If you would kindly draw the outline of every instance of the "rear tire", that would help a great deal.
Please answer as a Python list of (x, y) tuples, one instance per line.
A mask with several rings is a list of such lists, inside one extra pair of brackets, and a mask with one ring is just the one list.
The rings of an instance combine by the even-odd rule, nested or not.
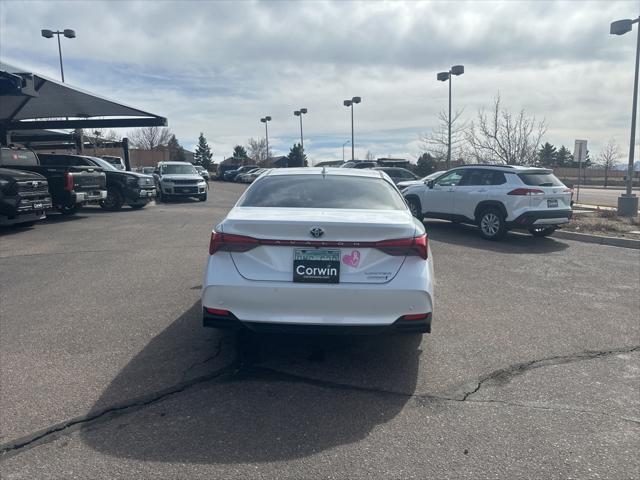
[(135, 203), (130, 204), (130, 207), (135, 210), (138, 210), (144, 208), (147, 204), (146, 200), (145, 202)]
[(110, 211), (119, 211), (124, 203), (124, 198), (121, 192), (117, 188), (107, 189), (107, 198), (100, 203), (100, 206), (104, 209)]
[(536, 227), (538, 228), (533, 228), (529, 229), (529, 232), (535, 237), (546, 237), (552, 234), (556, 229), (556, 227)]
[(412, 197), (407, 199), (407, 203), (409, 207), (411, 214), (415, 217), (419, 219), (422, 219), (422, 214), (420, 201), (417, 199)]
[(480, 213), (478, 220), (478, 224), (482, 238), (490, 240), (498, 240), (503, 238), (506, 234), (507, 230), (503, 213), (496, 208), (487, 208)]
[(59, 206), (58, 209), (62, 215), (72, 215), (77, 213), (81, 206), (81, 204), (77, 203), (75, 203), (71, 205), (68, 204)]

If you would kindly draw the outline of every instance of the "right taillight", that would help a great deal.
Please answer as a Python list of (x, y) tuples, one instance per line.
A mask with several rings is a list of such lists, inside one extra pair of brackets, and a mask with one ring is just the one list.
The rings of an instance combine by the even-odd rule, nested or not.
[(418, 256), (426, 260), (428, 257), (428, 242), (427, 235), (425, 234), (418, 237), (388, 240), (377, 242), (374, 247), (389, 255), (396, 256)]
[(541, 189), (521, 188), (517, 188), (506, 194), (508, 195), (525, 196), (540, 195), (544, 195), (544, 191), (540, 190)]
[(212, 255), (218, 251), (239, 252), (245, 252), (259, 246), (259, 241), (251, 237), (239, 235), (221, 233), (213, 231), (211, 237), (209, 249), (209, 254)]
[(65, 182), (64, 185), (64, 189), (68, 191), (73, 191), (74, 187), (73, 177), (71, 173), (69, 172), (65, 172), (64, 178)]

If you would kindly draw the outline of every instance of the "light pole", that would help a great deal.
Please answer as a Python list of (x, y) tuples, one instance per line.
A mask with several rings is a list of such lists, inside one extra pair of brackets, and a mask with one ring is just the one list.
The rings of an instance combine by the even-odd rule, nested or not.
[(46, 29), (41, 30), (41, 35), (45, 38), (53, 38), (54, 35), (57, 35), (58, 46), (59, 50), (59, 57), (61, 73), (62, 83), (64, 83), (64, 74), (62, 57), (61, 48), (60, 35), (64, 35), (67, 38), (76, 38), (75, 31), (71, 29), (66, 29), (62, 31), (54, 31)]
[(451, 168), (451, 133), (452, 121), (451, 123), (452, 112), (451, 76), (454, 75), (458, 76), (464, 73), (464, 66), (460, 65), (455, 65), (447, 72), (441, 72), (437, 74), (437, 80), (442, 81), (448, 81), (449, 85), (449, 92), (448, 115), (448, 140), (447, 159), (447, 163), (446, 168), (449, 169)]
[(267, 122), (272, 120), (271, 116), (266, 116), (262, 118), (261, 117), (260, 121), (265, 124), (265, 128), (266, 148), (266, 153), (267, 161), (269, 158), (269, 152), (268, 133), (268, 129)]
[(354, 127), (353, 112), (353, 108), (354, 104), (357, 104), (361, 102), (361, 97), (356, 96), (349, 100), (344, 100), (343, 105), (347, 107), (351, 107), (351, 136), (352, 158), (352, 162), (355, 158), (354, 151)]
[(300, 130), (301, 144), (302, 152), (304, 155), (304, 150), (303, 131), (302, 118), (303, 114), (307, 114), (308, 112), (307, 108), (302, 108), (299, 110), (294, 111), (294, 115), (299, 117), (300, 119)]
[[(636, 216), (638, 213), (638, 199), (636, 195), (632, 193), (634, 166), (636, 119), (638, 88), (639, 65), (640, 55), (640, 29), (638, 29), (635, 63), (635, 72), (632, 107), (631, 130), (627, 178), (626, 193), (621, 195), (618, 199), (618, 214), (625, 216)], [(622, 35), (632, 30), (632, 25), (640, 21), (640, 17), (632, 20), (628, 19), (619, 20), (611, 23), (610, 28), (610, 34), (618, 35)]]
[(343, 163), (345, 159), (344, 150), (345, 146), (352, 141), (348, 140), (344, 142), (342, 146), (342, 159)]

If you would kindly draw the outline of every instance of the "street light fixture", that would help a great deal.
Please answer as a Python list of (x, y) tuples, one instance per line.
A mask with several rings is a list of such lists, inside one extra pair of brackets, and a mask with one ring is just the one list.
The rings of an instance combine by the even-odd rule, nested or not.
[(302, 153), (304, 156), (304, 151), (303, 130), (303, 126), (302, 117), (303, 115), (308, 113), (308, 112), (307, 108), (302, 108), (299, 110), (294, 111), (294, 115), (299, 117), (300, 119), (300, 129), (301, 143)]
[(342, 146), (342, 158), (343, 164), (345, 159), (344, 152), (344, 148), (349, 142), (350, 144), (350, 140), (348, 140), (344, 142)]
[(53, 38), (54, 35), (57, 35), (58, 44), (59, 52), (59, 57), (61, 73), (62, 82), (64, 83), (64, 74), (61, 49), (60, 34), (67, 38), (71, 39), (76, 37), (75, 31), (71, 29), (66, 29), (62, 31), (54, 31), (47, 29), (42, 29), (41, 32), (42, 37), (47, 38)]
[[(636, 195), (632, 193), (634, 166), (636, 117), (638, 88), (639, 64), (640, 56), (640, 29), (638, 29), (635, 63), (635, 72), (632, 107), (631, 131), (628, 163), (626, 193), (618, 197), (618, 214), (626, 216), (636, 216), (638, 213), (638, 199)], [(617, 35), (622, 35), (632, 30), (632, 25), (640, 21), (640, 17), (633, 19), (625, 19), (612, 22), (610, 26), (610, 34)]]
[(351, 138), (352, 160), (356, 159), (355, 158), (354, 151), (354, 127), (353, 112), (353, 108), (354, 104), (357, 104), (361, 102), (361, 97), (357, 96), (349, 100), (344, 100), (343, 105), (347, 107), (351, 107)]
[(265, 128), (266, 148), (267, 152), (266, 153), (267, 161), (269, 158), (269, 152), (268, 133), (268, 129), (267, 122), (271, 121), (272, 120), (271, 116), (266, 116), (262, 118), (261, 117), (260, 121), (265, 124)]
[(452, 66), (450, 70), (446, 72), (439, 72), (437, 75), (437, 81), (449, 81), (449, 101), (448, 108), (449, 106), (448, 119), (448, 137), (447, 160), (447, 169), (451, 168), (451, 129), (452, 125), (451, 118), (452, 112), (451, 79), (452, 75), (458, 76), (464, 73), (464, 65), (456, 65)]

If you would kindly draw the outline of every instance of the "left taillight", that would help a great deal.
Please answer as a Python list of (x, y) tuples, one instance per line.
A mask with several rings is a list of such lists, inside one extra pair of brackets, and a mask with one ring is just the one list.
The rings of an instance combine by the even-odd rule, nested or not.
[(426, 234), (421, 235), (421, 236), (409, 238), (388, 240), (377, 242), (374, 247), (389, 255), (396, 256), (418, 256), (425, 260), (428, 258), (428, 239)]
[(251, 237), (231, 234), (227, 234), (220, 232), (213, 231), (211, 237), (209, 248), (209, 254), (212, 255), (218, 251), (239, 252), (245, 252), (251, 250), (259, 245), (259, 241)]

